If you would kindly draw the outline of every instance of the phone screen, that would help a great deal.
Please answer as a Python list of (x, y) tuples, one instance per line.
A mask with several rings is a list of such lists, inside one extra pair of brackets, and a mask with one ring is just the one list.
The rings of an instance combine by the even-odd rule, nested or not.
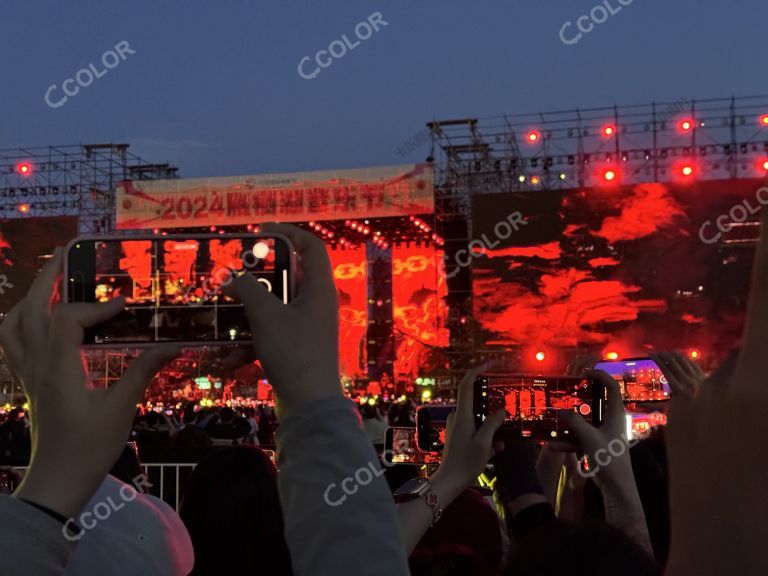
[(416, 429), (404, 427), (391, 427), (386, 429), (385, 442), (385, 446), (383, 455), (386, 462), (398, 464), (419, 464), (438, 463), (440, 460), (439, 455), (423, 451), (418, 448), (416, 437)]
[(418, 408), (416, 414), (416, 422), (418, 446), (421, 450), (437, 452), (442, 451), (444, 447), (446, 439), (446, 429), (447, 419), (450, 414), (456, 410), (456, 405), (426, 405)]
[(668, 381), (654, 360), (647, 359), (629, 359), (621, 361), (600, 362), (595, 365), (595, 369), (602, 370), (606, 372), (620, 384), (623, 398), (625, 402), (646, 402), (665, 401), (670, 399), (670, 389)]
[(561, 410), (568, 410), (579, 414), (595, 425), (601, 423), (604, 403), (604, 389), (596, 382), (587, 378), (577, 377), (545, 377), (522, 375), (482, 375), (475, 381), (475, 419), (478, 426), (490, 415), (501, 409), (505, 410), (506, 417), (501, 431), (516, 436), (538, 439), (570, 439), (574, 436), (557, 413)]
[(280, 238), (249, 235), (215, 235), (211, 236), (182, 236), (142, 237), (115, 239), (80, 239), (71, 244), (67, 257), (67, 300), (74, 302), (105, 302), (119, 296), (126, 297), (126, 307), (119, 315), (107, 322), (86, 331), (85, 344), (130, 344), (173, 341), (182, 342), (225, 342), (251, 340), (250, 329), (241, 305), (221, 290), (238, 275), (249, 273), (286, 304), (290, 299), (291, 250), (289, 244)]

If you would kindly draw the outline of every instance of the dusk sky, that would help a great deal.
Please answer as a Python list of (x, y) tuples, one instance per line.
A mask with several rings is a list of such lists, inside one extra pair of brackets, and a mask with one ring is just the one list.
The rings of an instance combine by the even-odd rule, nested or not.
[[(768, 92), (757, 65), (763, 57), (768, 4), (760, 0), (622, 0), (605, 0), (616, 13), (571, 46), (560, 41), (560, 28), (599, 5), (598, 0), (428, 0), (376, 1), (134, 0), (130, 3), (104, 0), (3, 0), (0, 22), (0, 50), (3, 74), (0, 114), (0, 148), (110, 142), (130, 143), (133, 152), (152, 162), (172, 162), (180, 167), (180, 176), (210, 176), (373, 166), (422, 161), (427, 154), (426, 145), (403, 157), (396, 149), (433, 119), (486, 116), (679, 99), (758, 95)], [(318, 68), (314, 55), (345, 35), (356, 42), (355, 27), (377, 11), (386, 25), (311, 79), (301, 78), (297, 65), (307, 55), (307, 74)], [(54, 109), (45, 102), (46, 91), (55, 84), (50, 101), (61, 102), (63, 82), (91, 63), (103, 72), (102, 55), (124, 41), (131, 49), (115, 67)], [(579, 33), (574, 24), (566, 37)]]

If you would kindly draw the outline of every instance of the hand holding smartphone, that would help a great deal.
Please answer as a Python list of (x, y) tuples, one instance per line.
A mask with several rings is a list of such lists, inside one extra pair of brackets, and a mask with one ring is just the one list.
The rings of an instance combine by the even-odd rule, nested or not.
[(500, 436), (531, 438), (537, 440), (576, 440), (572, 430), (560, 415), (561, 411), (575, 412), (594, 426), (599, 426), (602, 422), (605, 409), (606, 392), (605, 387), (598, 379), (583, 377), (555, 376), (538, 376), (507, 374), (482, 374), (476, 378), (474, 388), (474, 408), (475, 422), (478, 427), (492, 414), (501, 408), (505, 410), (505, 420), (499, 431)]
[(159, 342), (176, 342), (189, 345), (251, 341), (252, 333), (243, 306), (222, 291), (237, 276), (248, 273), (285, 304), (293, 300), (295, 271), (294, 249), (289, 239), (281, 234), (228, 234), (104, 237), (77, 238), (66, 247), (63, 299), (69, 302), (105, 302), (118, 297), (125, 297), (125, 309), (111, 321), (86, 330), (84, 345), (89, 346), (124, 345), (139, 346)]

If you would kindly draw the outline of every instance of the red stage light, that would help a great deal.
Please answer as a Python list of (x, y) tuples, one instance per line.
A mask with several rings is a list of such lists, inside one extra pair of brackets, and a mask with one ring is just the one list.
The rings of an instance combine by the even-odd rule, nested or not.
[(217, 226), (210, 226), (209, 230), (212, 232), (215, 232), (217, 228), (215, 227)]
[(545, 360), (546, 356), (544, 352), (543, 352), (540, 351), (535, 354), (535, 358), (538, 362), (542, 362)]
[(688, 177), (692, 176), (694, 173), (694, 168), (690, 165), (684, 165), (681, 169), (681, 171), (680, 171), (683, 176)]
[(32, 171), (32, 165), (27, 162), (21, 162), (16, 165), (16, 172), (22, 175), (22, 176), (26, 176), (31, 175)]
[(768, 114), (765, 114), (760, 117), (760, 123), (765, 126), (768, 126)]
[(695, 350), (691, 350), (689, 354), (692, 359), (697, 359), (700, 357), (700, 353), (699, 351), (694, 349)]
[(533, 176), (531, 179), (531, 183), (534, 185), (538, 185), (540, 182), (540, 178), (537, 176)]
[(17, 206), (18, 212), (24, 214), (29, 212), (30, 210), (30, 205), (26, 203), (22, 203)]
[(540, 137), (540, 133), (538, 131), (532, 130), (527, 135), (527, 139), (530, 143), (534, 143), (538, 141)]
[(617, 175), (615, 170), (609, 169), (604, 172), (603, 176), (604, 180), (608, 182), (612, 182), (616, 179)]
[(690, 131), (693, 127), (693, 120), (689, 119), (684, 119), (679, 123), (679, 127), (681, 131), (686, 132)]
[(619, 354), (616, 352), (613, 351), (607, 352), (604, 356), (606, 360), (614, 361), (619, 359)]
[(610, 137), (615, 134), (615, 127), (612, 125), (606, 125), (605, 127), (604, 125), (602, 132), (604, 136), (609, 137)]

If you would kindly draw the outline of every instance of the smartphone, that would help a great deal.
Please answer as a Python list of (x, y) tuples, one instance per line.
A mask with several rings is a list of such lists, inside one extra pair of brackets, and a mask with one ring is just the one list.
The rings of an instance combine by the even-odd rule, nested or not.
[(190, 345), (251, 341), (251, 331), (242, 305), (223, 293), (223, 288), (235, 277), (245, 273), (251, 274), (286, 305), (294, 297), (295, 253), (289, 239), (281, 235), (245, 234), (190, 235), (102, 237), (77, 238), (66, 247), (63, 300), (69, 302), (104, 302), (119, 296), (126, 297), (125, 309), (109, 321), (86, 330), (84, 344), (88, 346), (139, 346), (159, 342), (174, 342)]
[(418, 447), (416, 439), (416, 428), (400, 427), (388, 427), (385, 433), (385, 443), (383, 457), (385, 462), (396, 464), (410, 464), (421, 465), (425, 464), (438, 463), (440, 459), (438, 454), (421, 451)]
[(606, 389), (598, 380), (583, 377), (514, 375), (506, 374), (484, 374), (477, 377), (474, 386), (474, 410), (476, 426), (480, 426), (489, 415), (501, 409), (505, 409), (506, 417), (499, 432), (502, 436), (531, 438), (538, 440), (575, 440), (573, 433), (559, 416), (557, 411), (568, 410), (581, 415), (591, 424), (598, 426), (602, 423), (605, 407)]
[(606, 372), (620, 384), (622, 395), (625, 402), (656, 402), (669, 400), (671, 390), (668, 382), (661, 369), (654, 360), (647, 358), (632, 358), (619, 361), (607, 361), (597, 363), (594, 368)]
[(662, 412), (652, 412), (648, 413), (628, 413), (625, 415), (626, 419), (626, 436), (629, 441), (634, 440), (640, 440), (654, 437), (667, 423), (667, 415)]
[(446, 425), (448, 416), (457, 409), (455, 405), (423, 405), (417, 408), (416, 415), (416, 433), (417, 445), (420, 450), (431, 452), (441, 452), (445, 444)]

